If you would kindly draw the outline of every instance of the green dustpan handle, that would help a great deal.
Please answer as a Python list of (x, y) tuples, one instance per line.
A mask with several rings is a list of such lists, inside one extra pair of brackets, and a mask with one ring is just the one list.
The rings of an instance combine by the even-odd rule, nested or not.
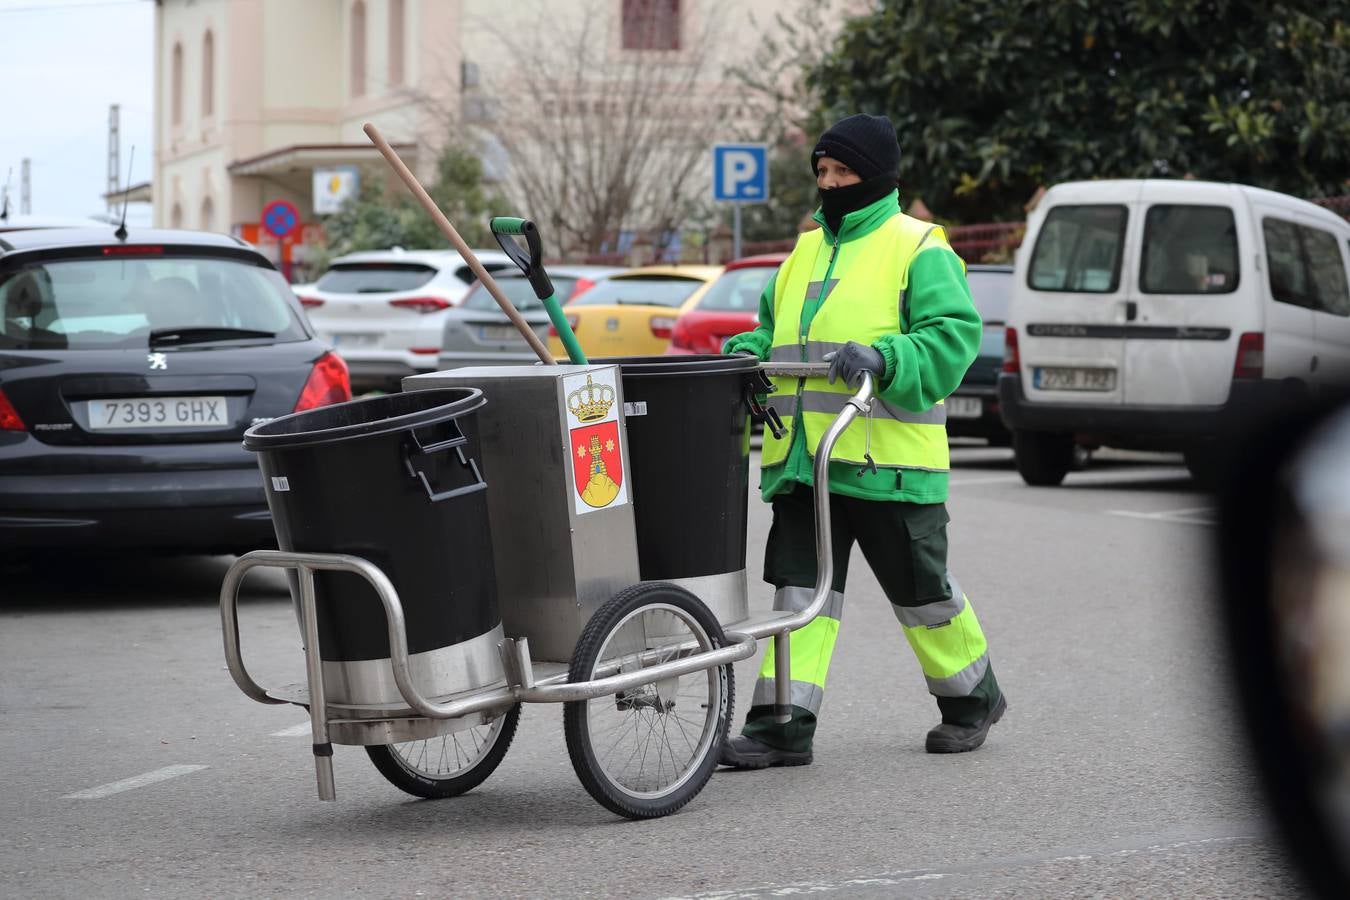
[[(586, 364), (587, 360), (557, 300), (553, 286), (542, 265), (542, 243), (536, 226), (529, 220), (517, 217), (498, 216), (490, 219), (490, 229), (501, 248), (521, 270), (529, 281), (538, 298), (542, 302), (571, 362), (575, 364)], [(525, 236), (528, 247), (528, 253), (520, 245), (514, 236)]]

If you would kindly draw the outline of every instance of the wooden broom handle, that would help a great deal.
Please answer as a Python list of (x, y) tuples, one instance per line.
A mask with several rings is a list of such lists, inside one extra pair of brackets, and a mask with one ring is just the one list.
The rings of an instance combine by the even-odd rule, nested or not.
[(552, 365), (558, 363), (532, 328), (502, 291), (446, 217), (409, 169), (372, 123), (364, 123), (363, 130), (382, 155), (476, 275), (543, 363)]

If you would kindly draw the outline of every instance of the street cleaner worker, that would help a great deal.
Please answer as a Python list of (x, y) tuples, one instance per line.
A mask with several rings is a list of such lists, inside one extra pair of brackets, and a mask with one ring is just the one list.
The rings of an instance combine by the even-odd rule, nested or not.
[(947, 568), (948, 448), (943, 400), (956, 388), (978, 351), (983, 330), (960, 261), (940, 228), (902, 214), (897, 197), (899, 148), (894, 127), (885, 116), (853, 115), (823, 133), (811, 156), (822, 205), (813, 218), (823, 227), (803, 233), (760, 299), (758, 328), (729, 338), (723, 350), (781, 362), (829, 362), (828, 377), (773, 378), (778, 390), (768, 398), (785, 422), (783, 437), (763, 436), (761, 495), (773, 505), (773, 521), (767, 543), (763, 578), (776, 587), (774, 610), (799, 611), (808, 607), (817, 580), (811, 456), (866, 370), (874, 375), (877, 394), (870, 417), (857, 419), (836, 443), (829, 470), (834, 570), (832, 592), (821, 615), (791, 635), (791, 722), (774, 721), (775, 670), (772, 644), (764, 658), (743, 732), (725, 743), (720, 763), (740, 769), (809, 764), (831, 654), (840, 624), (848, 560), (855, 539), (885, 593), (937, 702), (942, 721), (926, 735), (927, 752), (948, 753), (976, 750), (1008, 707), (989, 661), (986, 640), (969, 600)]

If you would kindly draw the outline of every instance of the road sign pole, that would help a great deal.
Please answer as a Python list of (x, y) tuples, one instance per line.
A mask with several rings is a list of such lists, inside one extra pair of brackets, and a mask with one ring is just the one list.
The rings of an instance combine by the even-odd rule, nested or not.
[(742, 254), (742, 233), (741, 202), (733, 202), (733, 259), (739, 259)]

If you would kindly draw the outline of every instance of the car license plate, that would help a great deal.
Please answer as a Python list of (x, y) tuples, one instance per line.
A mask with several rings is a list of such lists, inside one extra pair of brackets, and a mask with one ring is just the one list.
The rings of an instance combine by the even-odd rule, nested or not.
[(980, 399), (975, 397), (964, 397), (952, 396), (945, 399), (944, 404), (949, 418), (979, 418), (982, 413), (982, 404)]
[(510, 325), (486, 325), (481, 327), (481, 338), (485, 340), (496, 341), (513, 341), (520, 338), (520, 334), (514, 326)]
[(371, 333), (334, 333), (328, 336), (328, 340), (336, 347), (350, 348), (371, 346), (377, 343), (379, 335)]
[(188, 427), (225, 427), (229, 425), (226, 398), (222, 396), (181, 396), (177, 397), (150, 397), (94, 400), (88, 401), (89, 424), (92, 430), (177, 428)]
[(1113, 369), (1084, 368), (1036, 367), (1034, 371), (1033, 382), (1036, 388), (1042, 390), (1097, 391), (1111, 391), (1115, 389), (1117, 372)]

